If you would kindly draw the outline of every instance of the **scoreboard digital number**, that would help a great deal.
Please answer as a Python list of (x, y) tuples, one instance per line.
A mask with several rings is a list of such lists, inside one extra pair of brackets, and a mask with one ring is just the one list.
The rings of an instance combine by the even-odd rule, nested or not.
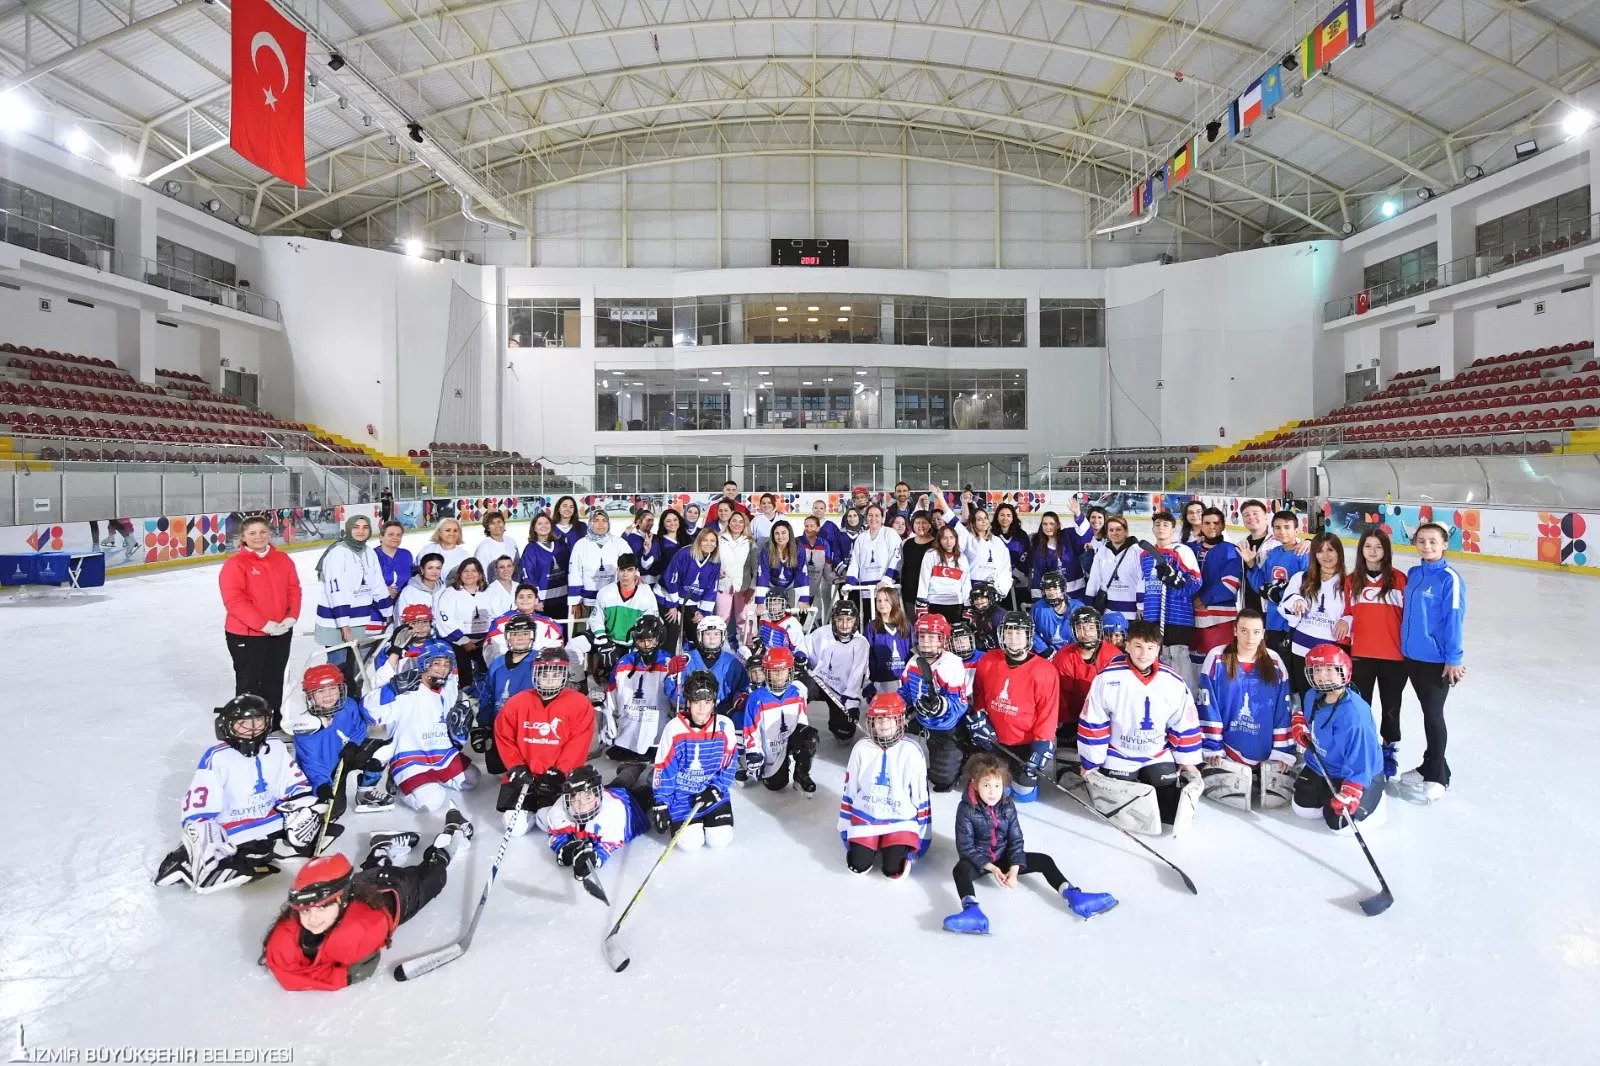
[(805, 239), (771, 239), (771, 265), (777, 266), (830, 267), (849, 267), (849, 240)]

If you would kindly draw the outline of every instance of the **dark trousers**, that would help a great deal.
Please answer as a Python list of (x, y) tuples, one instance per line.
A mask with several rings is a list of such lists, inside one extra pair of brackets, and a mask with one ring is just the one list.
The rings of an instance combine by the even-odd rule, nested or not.
[(1269, 630), (1265, 635), (1265, 643), (1268, 649), (1278, 654), (1288, 670), (1291, 691), (1296, 698), (1292, 703), (1292, 709), (1298, 709), (1300, 704), (1299, 698), (1310, 688), (1304, 676), (1303, 660), (1292, 652), (1292, 632), (1287, 630)]
[(930, 604), (928, 608), (928, 612), (937, 614), (943, 617), (952, 625), (961, 620), (967, 608), (963, 605), (952, 605)]
[(421, 862), (410, 866), (379, 865), (359, 871), (354, 877), (370, 884), (393, 892), (397, 924), (402, 924), (414, 917), (427, 903), (440, 894), (447, 880), (448, 855), (429, 844)]
[(847, 845), (847, 865), (854, 873), (866, 873), (878, 864), (881, 856), (881, 868), (884, 875), (890, 877), (899, 877), (905, 870), (913, 851), (911, 847), (904, 845), (891, 845), (878, 850), (859, 843), (852, 842)]
[[(1325, 823), (1332, 829), (1342, 828), (1345, 818), (1333, 811), (1330, 804), (1334, 794), (1343, 784), (1343, 778), (1333, 777), (1325, 780), (1321, 774), (1307, 766), (1300, 774), (1295, 783), (1293, 801), (1296, 806), (1304, 808), (1322, 808)], [(1384, 792), (1386, 779), (1380, 774), (1367, 786), (1355, 816), (1357, 822), (1365, 820), (1376, 807)], [(1330, 791), (1328, 784), (1330, 780), (1334, 788)]]
[(955, 729), (930, 731), (926, 735), (928, 769), (929, 779), (935, 791), (950, 791), (956, 784), (966, 757), (966, 753)]
[(1445, 755), (1448, 736), (1444, 713), (1444, 706), (1451, 687), (1443, 674), (1443, 664), (1407, 659), (1405, 665), (1410, 682), (1422, 708), (1426, 747), (1422, 762), (1419, 768), (1425, 780), (1449, 786), (1450, 770)]
[(471, 692), (479, 679), (485, 675), (487, 671), (483, 655), (481, 637), (477, 647), (469, 650), (461, 645), (453, 645), (458, 669), (458, 680), (459, 690), (464, 693)]
[(229, 633), (225, 637), (235, 673), (235, 696), (250, 692), (263, 698), (274, 711), (274, 729), (281, 705), (284, 678), (290, 654), (292, 635), (288, 633), (278, 636), (242, 636)]
[[(1020, 872), (1024, 874), (1035, 873), (1044, 876), (1054, 890), (1059, 891), (1066, 881), (1052, 857), (1046, 853), (1026, 852)], [(954, 867), (952, 873), (959, 894), (962, 899), (975, 895), (974, 881), (988, 875), (988, 871), (963, 858)], [(997, 860), (994, 865), (1005, 867)]]
[(1371, 706), (1375, 684), (1381, 698), (1381, 715), (1380, 733), (1384, 745), (1398, 744), (1401, 739), (1400, 713), (1408, 672), (1404, 660), (1389, 660), (1363, 657), (1354, 659), (1353, 687)]

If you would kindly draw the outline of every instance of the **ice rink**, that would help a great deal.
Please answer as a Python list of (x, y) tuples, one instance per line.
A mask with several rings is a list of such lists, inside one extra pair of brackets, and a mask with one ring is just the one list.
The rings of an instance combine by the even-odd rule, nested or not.
[[(618, 976), (603, 965), (599, 946), (608, 918), (534, 836), (515, 841), (470, 953), (411, 984), (392, 981), (389, 964), (452, 939), (472, 906), (500, 834), (489, 785), (465, 797), (479, 834), (439, 899), (398, 932), (375, 978), (337, 994), (284, 993), (256, 960), (293, 872), (208, 898), (150, 884), (160, 856), (176, 844), (179, 804), (198, 756), (213, 741), (211, 709), (233, 694), (214, 565), (115, 580), (91, 596), (0, 601), (0, 632), (12, 673), (0, 711), (7, 780), (0, 794), (0, 1050), (10, 1051), (20, 1021), (30, 1047), (292, 1047), (296, 1064), (615, 1063), (1038, 1062), (1293, 1063), (1590, 1063), (1600, 1060), (1600, 855), (1595, 824), (1600, 727), (1594, 681), (1600, 581), (1459, 561), (1469, 586), (1467, 678), (1448, 704), (1454, 788), (1430, 809), (1395, 801), (1369, 842), (1397, 898), (1388, 914), (1369, 920), (1354, 905), (1377, 887), (1356, 843), (1284, 813), (1245, 815), (1204, 803), (1189, 836), (1151, 841), (1199, 885), (1193, 898), (1172, 873), (1057, 792), (1020, 811), (1030, 850), (1050, 851), (1074, 883), (1118, 895), (1121, 907), (1086, 924), (1034, 877), (1012, 891), (979, 883), (994, 936), (961, 938), (939, 927), (959, 905), (951, 881), (954, 794), (934, 797), (935, 843), (903, 882), (847, 872), (836, 824), (845, 749), (824, 733), (814, 796), (738, 790), (735, 843), (726, 851), (673, 854), (629, 923), (633, 966)], [(634, 842), (601, 876), (619, 908), (663, 847), (656, 836)], [(355, 859), (371, 829), (439, 826), (398, 807), (391, 815), (347, 815), (342, 848)], [(1408, 691), (1402, 769), (1421, 758), (1421, 718)], [(307, 591), (300, 630), (309, 630), (315, 550), (295, 555)], [(292, 663), (299, 667), (314, 641), (297, 635)]]

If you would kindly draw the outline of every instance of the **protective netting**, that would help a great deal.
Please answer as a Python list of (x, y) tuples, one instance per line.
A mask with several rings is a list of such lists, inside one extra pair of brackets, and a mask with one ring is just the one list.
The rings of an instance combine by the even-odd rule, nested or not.
[(483, 407), (482, 352), (486, 344), (493, 347), (499, 313), (498, 305), (481, 301), (457, 283), (452, 288), (446, 341), (445, 366), (433, 440), (458, 443), (484, 443), (482, 420)]
[(1163, 335), (1164, 326), (1163, 291), (1140, 301), (1106, 309), (1109, 406), (1107, 432), (1107, 447), (1146, 447), (1164, 443), (1160, 427)]

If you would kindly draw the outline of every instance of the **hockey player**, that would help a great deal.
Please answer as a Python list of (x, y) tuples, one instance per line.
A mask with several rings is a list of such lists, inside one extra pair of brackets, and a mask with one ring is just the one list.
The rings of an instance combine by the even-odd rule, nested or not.
[(807, 634), (803, 642), (804, 651), (809, 664), (807, 682), (811, 697), (822, 699), (829, 707), (828, 730), (842, 743), (848, 743), (854, 738), (861, 700), (868, 676), (870, 649), (868, 642), (859, 632), (860, 608), (854, 600), (841, 599), (835, 606), (826, 628), (820, 627)]
[(970, 595), (970, 605), (966, 615), (973, 631), (976, 650), (987, 651), (998, 646), (998, 628), (1006, 612), (999, 604), (1001, 599), (994, 585), (985, 581), (974, 581)]
[(897, 694), (915, 717), (917, 727), (926, 737), (929, 776), (934, 792), (946, 792), (954, 788), (964, 759), (965, 747), (958, 736), (957, 727), (964, 726), (969, 743), (984, 746), (993, 741), (993, 732), (981, 714), (969, 715), (965, 695), (966, 669), (960, 659), (947, 650), (951, 628), (942, 616), (930, 614), (917, 619), (914, 629), (915, 653), (905, 667)]
[(1042, 852), (1027, 852), (1015, 805), (1007, 794), (1011, 782), (1005, 766), (998, 756), (985, 753), (972, 757), (966, 792), (957, 808), (954, 833), (959, 859), (952, 872), (963, 910), (944, 919), (943, 928), (954, 933), (988, 934), (989, 922), (976, 901), (974, 882), (991, 873), (1002, 887), (1014, 888), (1023, 873), (1040, 873), (1078, 916), (1088, 919), (1115, 907), (1118, 901), (1108, 893), (1085, 892), (1067, 882), (1051, 856)]
[(680, 628), (686, 645), (693, 643), (697, 630), (697, 618), (714, 614), (720, 570), (719, 538), (715, 531), (703, 529), (694, 535), (692, 543), (675, 554), (658, 587), (661, 602), (667, 607), (666, 619), (669, 625)]
[(1318, 644), (1336, 642), (1346, 608), (1347, 578), (1343, 542), (1333, 533), (1322, 533), (1312, 539), (1306, 570), (1289, 582), (1278, 604), (1278, 610), (1291, 626), (1290, 654), (1287, 660), (1292, 678), (1298, 671), (1299, 683), (1293, 686), (1298, 694), (1306, 691), (1304, 656)]
[(654, 801), (649, 817), (656, 831), (675, 836), (693, 812), (692, 823), (679, 840), (679, 847), (724, 847), (733, 836), (733, 815), (730, 792), (740, 753), (739, 736), (730, 718), (717, 712), (719, 682), (709, 671), (701, 670), (688, 674), (683, 681), (683, 708), (666, 725), (658, 745), (652, 784)]
[(638, 619), (632, 630), (633, 647), (618, 662), (607, 685), (600, 739), (609, 757), (620, 762), (650, 760), (661, 732), (672, 713), (672, 705), (665, 691), (669, 660), (661, 645), (664, 627), (659, 617), (648, 615)]
[[(440, 640), (429, 640), (406, 668), (363, 700), (363, 707), (374, 722), (386, 727), (394, 746), (389, 766), (390, 777), (401, 793), (401, 801), (414, 810), (433, 812), (456, 806), (450, 794), (473, 787), (481, 775), (459, 749), (468, 740), (465, 707), (453, 698), (456, 656), (450, 645)], [(377, 797), (358, 794), (358, 807), (372, 808), (382, 806)]]
[(1255, 795), (1264, 809), (1286, 805), (1291, 796), (1296, 753), (1290, 735), (1290, 688), (1284, 662), (1265, 645), (1265, 624), (1261, 612), (1248, 608), (1240, 611), (1230, 644), (1210, 651), (1202, 667), (1196, 697), (1202, 732), (1204, 794), (1217, 802), (1249, 810)]
[(965, 616), (953, 622), (951, 628), (950, 649), (963, 663), (966, 669), (966, 681), (963, 693), (970, 703), (972, 695), (977, 665), (985, 653), (977, 648), (975, 636), (970, 622)]
[(727, 624), (720, 616), (708, 613), (699, 616), (696, 639), (691, 641), (681, 670), (669, 669), (665, 684), (666, 699), (669, 707), (677, 708), (682, 706), (682, 685), (690, 674), (703, 670), (710, 672), (718, 681), (718, 699), (716, 713), (729, 716), (737, 725), (742, 721), (744, 704), (750, 685), (743, 658), (726, 644)]
[(360, 871), (353, 870), (347, 857), (337, 853), (312, 859), (297, 873), (287, 901), (265, 937), (260, 961), (286, 991), (337, 990), (369, 978), (376, 970), (382, 948), (387, 947), (396, 928), (412, 918), (445, 887), (450, 861), (468, 847), (473, 827), (453, 808), (418, 865), (399, 866), (419, 841), (419, 833), (409, 831), (374, 834)]
[(972, 692), (971, 713), (986, 717), (998, 744), (1009, 750), (1023, 767), (1011, 785), (1012, 798), (1019, 802), (1032, 802), (1037, 798), (1038, 779), (1053, 759), (1059, 714), (1060, 682), (1058, 671), (1046, 659), (1034, 654), (1027, 616), (1014, 611), (1001, 628), (1001, 647), (985, 654), (977, 666)]
[[(1279, 611), (1279, 604), (1287, 593), (1291, 580), (1308, 568), (1307, 552), (1302, 550), (1298, 520), (1292, 511), (1280, 511), (1273, 515), (1270, 528), (1277, 543), (1267, 550), (1255, 552), (1255, 562), (1246, 573), (1246, 580), (1259, 596), (1266, 619), (1267, 645), (1286, 662), (1290, 657), (1293, 622)], [(1298, 686), (1299, 680), (1292, 680), (1291, 685)]]
[(1033, 651), (1039, 655), (1048, 656), (1072, 641), (1070, 617), (1072, 606), (1066, 594), (1066, 582), (1061, 573), (1053, 571), (1043, 574), (1040, 580), (1041, 598), (1034, 602), (1031, 612), (1031, 625), (1033, 632)]
[(1294, 785), (1292, 807), (1295, 816), (1311, 819), (1321, 816), (1330, 829), (1343, 830), (1353, 821), (1376, 827), (1386, 819), (1381, 746), (1370, 706), (1350, 686), (1354, 668), (1348, 652), (1336, 644), (1322, 644), (1307, 652), (1305, 668), (1311, 691), (1304, 695), (1303, 712), (1293, 713), (1290, 730), (1296, 746), (1305, 751), (1305, 765)]
[(1192, 548), (1177, 541), (1178, 529), (1177, 521), (1172, 514), (1162, 510), (1151, 517), (1155, 552), (1143, 551), (1140, 560), (1143, 589), (1140, 607), (1143, 619), (1156, 624), (1162, 647), (1161, 659), (1192, 687), (1194, 682), (1195, 666), (1190, 657), (1195, 617), (1194, 599), (1200, 588), (1200, 572)]
[(320, 801), (333, 805), (331, 818), (338, 819), (345, 809), (346, 801), (342, 778), (355, 771), (362, 771), (361, 786), (370, 788), (378, 783), (384, 764), (377, 755), (387, 747), (383, 741), (368, 738), (369, 718), (358, 702), (348, 697), (343, 673), (336, 665), (326, 663), (306, 669), (302, 681), (307, 713), (300, 721), (311, 727), (295, 731), (295, 760)]
[(617, 659), (630, 642), (634, 625), (643, 617), (660, 615), (659, 605), (653, 590), (642, 582), (637, 556), (630, 552), (623, 552), (616, 558), (616, 580), (602, 588), (595, 601), (595, 612), (589, 620), (589, 632), (592, 649), (599, 657), (603, 672), (601, 680), (608, 680)]
[(1106, 611), (1102, 617), (1102, 629), (1106, 640), (1114, 646), (1119, 653), (1124, 649), (1129, 629), (1129, 621), (1125, 615), (1117, 611)]
[(764, 648), (786, 647), (794, 653), (797, 664), (803, 667), (809, 664), (804, 631), (800, 622), (789, 610), (785, 599), (775, 593), (765, 598), (763, 605), (763, 615), (758, 626), (758, 642)]
[(537, 816), (539, 824), (548, 834), (550, 848), (559, 866), (571, 868), (576, 879), (587, 880), (630, 841), (642, 833), (647, 823), (646, 815), (632, 794), (623, 787), (602, 787), (600, 771), (589, 765), (580, 765), (566, 776), (559, 802), (546, 807)]
[(1156, 623), (1140, 620), (1131, 625), (1124, 659), (1113, 662), (1094, 680), (1080, 718), (1078, 750), (1082, 771), (1093, 804), (1114, 823), (1132, 832), (1160, 835), (1162, 822), (1170, 823), (1176, 836), (1191, 822), (1201, 793), (1201, 737), (1197, 711), (1188, 687), (1178, 673), (1159, 661), (1162, 640)]
[(432, 637), (433, 609), (426, 603), (411, 603), (400, 608), (398, 621), (385, 635), (385, 639), (374, 659), (373, 666), (374, 684), (381, 686), (391, 680), (404, 661), (415, 658), (424, 643)]
[(898, 584), (900, 567), (902, 562), (901, 539), (892, 529), (884, 525), (882, 508), (874, 503), (865, 508), (865, 527), (854, 539), (844, 577), (847, 591), (854, 597), (864, 597), (880, 586), (892, 587)]
[[(1099, 613), (1091, 606), (1080, 606), (1073, 611), (1071, 619), (1074, 642), (1059, 649), (1051, 659), (1059, 680), (1059, 709), (1057, 732), (1057, 760), (1074, 763), (1077, 759), (1078, 722), (1092, 683), (1121, 653), (1119, 648), (1105, 637), (1104, 623)], [(1058, 781), (1068, 769), (1077, 767), (1063, 767), (1057, 774)]]
[[(781, 600), (786, 614), (789, 607), (802, 614), (806, 613), (811, 601), (810, 580), (806, 558), (795, 540), (792, 528), (786, 520), (770, 522), (770, 538), (757, 538), (760, 550), (754, 594), (755, 605), (768, 617), (773, 616), (767, 607), (772, 599)], [(764, 494), (762, 507), (766, 506), (771, 494)], [(755, 523), (760, 524), (762, 516), (758, 516)]]
[(513, 608), (493, 619), (485, 636), (485, 658), (492, 668), (494, 661), (506, 653), (505, 625), (521, 615), (529, 618), (534, 624), (532, 650), (537, 651), (547, 647), (563, 647), (566, 641), (563, 629), (549, 618), (539, 612), (539, 600), (533, 585), (524, 583), (517, 586)]
[(780, 790), (789, 785), (792, 760), (794, 785), (805, 795), (812, 796), (817, 789), (809, 773), (818, 742), (818, 733), (808, 722), (804, 691), (791, 680), (794, 670), (794, 655), (786, 648), (771, 648), (763, 654), (764, 680), (758, 685), (753, 679), (742, 728), (743, 759), (747, 786), (761, 780), (769, 790)]
[[(183, 801), (181, 824), (184, 842), (163, 858), (155, 878), (156, 885), (186, 884), (199, 893), (212, 893), (279, 872), (271, 858), (309, 853), (320, 829), (323, 811), (285, 743), (268, 738), (272, 710), (261, 697), (246, 693), (217, 708), (213, 731), (219, 742), (202, 755)], [(329, 839), (336, 835), (331, 826)]]
[(864, 873), (878, 865), (889, 879), (900, 879), (908, 871), (911, 857), (924, 855), (932, 840), (931, 814), (926, 761), (921, 748), (905, 737), (905, 705), (896, 693), (880, 693), (873, 698), (866, 712), (866, 737), (856, 743), (847, 762), (839, 822), (840, 834), (845, 844), (847, 865), (854, 873)]
[(1191, 647), (1191, 658), (1197, 663), (1204, 661), (1209, 652), (1228, 643), (1233, 634), (1233, 624), (1238, 612), (1239, 591), (1244, 573), (1237, 548), (1224, 539), (1225, 516), (1217, 507), (1205, 507), (1201, 517), (1202, 539), (1191, 546), (1197, 557), (1200, 573), (1200, 585), (1195, 597), (1194, 641)]
[[(530, 824), (524, 812), (540, 810), (558, 801), (565, 778), (584, 764), (593, 742), (595, 723), (593, 706), (583, 694), (567, 686), (567, 658), (557, 649), (541, 650), (534, 664), (534, 688), (515, 695), (502, 706), (495, 721), (495, 746), (505, 770), (495, 807), (504, 814), (508, 829), (515, 821), (519, 835), (528, 831)], [(524, 784), (531, 785), (520, 809), (513, 809)]]
[(478, 693), (478, 711), (469, 737), (472, 751), (485, 755), (485, 766), (489, 773), (499, 774), (506, 771), (494, 742), (495, 723), (499, 711), (512, 697), (533, 687), (536, 651), (534, 645), (537, 624), (531, 616), (515, 615), (500, 628), (507, 652), (491, 664)]
[(900, 597), (893, 588), (880, 588), (874, 594), (874, 616), (866, 621), (863, 631), (869, 645), (869, 678), (876, 691), (897, 691), (913, 647), (912, 630), (903, 613)]

